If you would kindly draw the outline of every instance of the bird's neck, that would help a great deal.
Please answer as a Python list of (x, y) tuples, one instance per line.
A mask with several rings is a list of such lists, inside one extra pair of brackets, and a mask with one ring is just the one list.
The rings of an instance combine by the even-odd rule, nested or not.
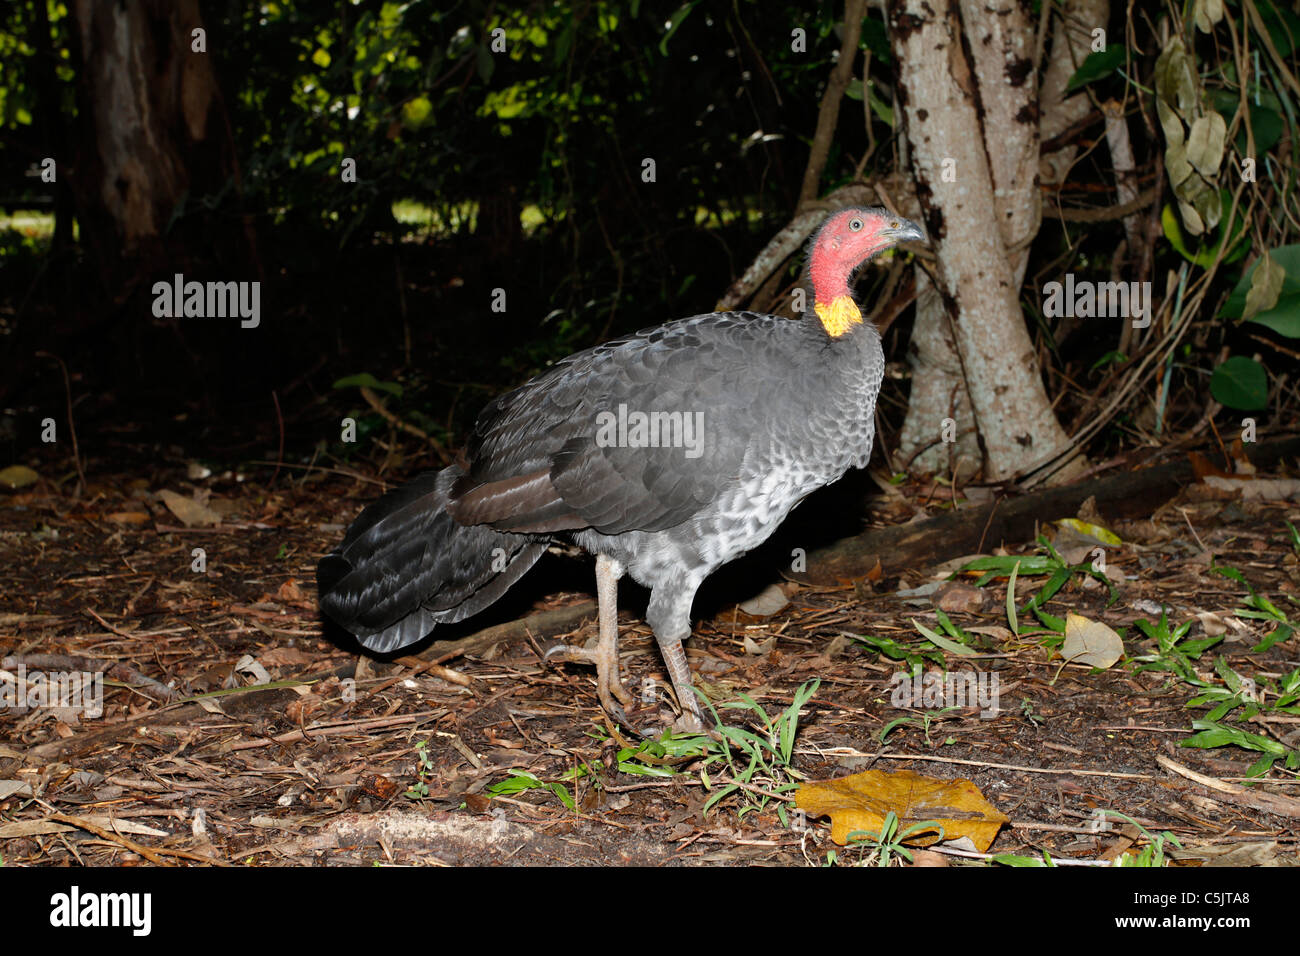
[(814, 310), (827, 334), (833, 338), (839, 338), (863, 323), (862, 315), (853, 297), (846, 292), (832, 298), (828, 301), (824, 301), (819, 297), (814, 300)]
[(862, 315), (852, 295), (848, 285), (849, 272), (839, 263), (814, 256), (809, 268), (809, 275), (814, 297), (814, 310), (827, 334), (832, 338), (839, 338), (851, 331), (863, 321)]

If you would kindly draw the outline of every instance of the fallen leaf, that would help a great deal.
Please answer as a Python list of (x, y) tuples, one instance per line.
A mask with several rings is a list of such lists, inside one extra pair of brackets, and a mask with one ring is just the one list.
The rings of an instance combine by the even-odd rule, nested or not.
[(1008, 627), (997, 625), (990, 625), (986, 626), (968, 626), (964, 628), (967, 632), (975, 633), (990, 637), (997, 642), (1004, 642), (1012, 640), (1014, 635)]
[(746, 614), (755, 617), (764, 617), (771, 616), (779, 612), (789, 604), (789, 600), (783, 589), (777, 584), (770, 584), (759, 594), (739, 604), (739, 609)]
[(166, 506), (186, 527), (201, 526), (214, 526), (221, 523), (220, 515), (191, 498), (186, 497), (172, 491), (164, 489), (156, 493)]
[(1107, 625), (1073, 613), (1067, 613), (1065, 639), (1061, 649), (1062, 657), (1072, 662), (1086, 664), (1100, 668), (1108, 668), (1123, 656), (1123, 644), (1118, 634)]
[(1217, 613), (1208, 611), (1196, 612), (1196, 616), (1199, 620), (1208, 636), (1217, 636), (1226, 633), (1228, 626), (1223, 619)]
[(282, 667), (288, 665), (305, 665), (316, 661), (316, 655), (309, 654), (296, 647), (281, 646), (272, 648), (260, 654), (258, 658), (265, 667)]
[(951, 613), (955, 612), (977, 614), (985, 610), (991, 600), (987, 591), (962, 582), (952, 582), (940, 587), (933, 596), (934, 606), (941, 610)]
[(1256, 841), (1214, 845), (1185, 844), (1183, 848), (1169, 847), (1166, 851), (1171, 858), (1178, 861), (1193, 860), (1207, 862), (1216, 867), (1273, 866), (1279, 865), (1278, 843), (1273, 840)]
[(390, 778), (380, 774), (368, 774), (362, 776), (358, 782), (361, 790), (366, 793), (381, 799), (390, 799), (399, 791), (399, 785)]
[(1098, 524), (1087, 522), (1078, 519), (1068, 518), (1057, 521), (1057, 525), (1061, 527), (1068, 527), (1077, 533), (1098, 543), (1114, 547), (1120, 547), (1123, 543), (1121, 539), (1106, 528)]
[(0, 486), (13, 491), (36, 482), (39, 478), (39, 474), (32, 469), (22, 465), (12, 465), (0, 470)]
[(112, 523), (123, 524), (139, 525), (147, 523), (150, 519), (149, 513), (144, 512), (132, 511), (130, 512), (114, 512), (106, 515), (106, 520)]
[(24, 782), (12, 779), (0, 780), (0, 800), (3, 800), (10, 796), (17, 794), (21, 796), (31, 796), (32, 792), (29, 784)]
[(296, 580), (291, 578), (282, 583), (277, 592), (276, 599), (282, 602), (289, 603), (301, 602), (305, 598)]
[[(974, 784), (966, 779), (938, 779), (904, 770), (896, 772), (868, 771), (835, 780), (803, 784), (795, 793), (795, 804), (810, 816), (830, 816), (832, 841), (845, 845), (850, 834), (856, 832), (879, 833), (888, 813), (892, 811), (899, 818), (899, 833), (918, 823), (932, 822), (943, 828), (942, 840), (949, 841), (968, 838), (979, 852), (984, 852), (1008, 818), (986, 801)], [(928, 846), (940, 841), (940, 833), (930, 829), (910, 835), (904, 842), (910, 845)]]

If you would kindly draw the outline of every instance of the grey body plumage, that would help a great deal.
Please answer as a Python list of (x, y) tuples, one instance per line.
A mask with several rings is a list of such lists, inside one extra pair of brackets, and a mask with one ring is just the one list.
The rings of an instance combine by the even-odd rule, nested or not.
[[(699, 585), (712, 571), (762, 543), (804, 497), (868, 461), (874, 434), (874, 409), (885, 366), (880, 340), (871, 324), (860, 321), (830, 335), (819, 310), (795, 321), (751, 312), (711, 313), (669, 323), (576, 354), (486, 406), (467, 444), (463, 464), (421, 476), (367, 508), (318, 571), (322, 610), (374, 651), (388, 651), (416, 641), (438, 624), (463, 619), (491, 604), (535, 562), (554, 537), (568, 538), (597, 556), (601, 603), (601, 646), (597, 652), (565, 649), (598, 665), (602, 705), (623, 718), (617, 700), (631, 700), (617, 680), (616, 624), (611, 601), (623, 572), (651, 590), (647, 618), (662, 648), (680, 704), (693, 725), (700, 716), (679, 642), (690, 634), (690, 608)], [(899, 239), (920, 238), (919, 229), (880, 210), (848, 210), (837, 218), (876, 216), (887, 240), (844, 269), (844, 281), (861, 260)], [(669, 440), (651, 444), (610, 425), (639, 413), (666, 426)], [(818, 278), (815, 249), (810, 275)]]

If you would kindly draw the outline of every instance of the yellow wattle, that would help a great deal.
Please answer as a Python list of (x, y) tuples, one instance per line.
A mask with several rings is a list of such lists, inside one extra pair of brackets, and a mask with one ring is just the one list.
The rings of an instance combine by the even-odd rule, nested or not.
[(847, 295), (836, 296), (830, 303), (814, 302), (814, 308), (828, 334), (834, 338), (841, 336), (863, 321), (861, 313), (851, 296)]

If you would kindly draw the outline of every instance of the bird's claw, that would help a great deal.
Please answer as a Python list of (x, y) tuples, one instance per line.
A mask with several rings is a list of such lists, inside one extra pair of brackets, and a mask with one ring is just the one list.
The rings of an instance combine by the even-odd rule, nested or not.
[(549, 663), (556, 660), (589, 662), (592, 652), (586, 648), (574, 645), (556, 644), (543, 653), (543, 660)]
[(631, 706), (634, 699), (630, 692), (623, 686), (617, 675), (617, 656), (610, 657), (602, 652), (600, 648), (591, 649), (574, 645), (559, 644), (549, 649), (542, 655), (545, 662), (564, 661), (594, 665), (597, 670), (597, 690), (603, 708), (625, 728), (636, 731), (625, 712), (624, 705)]
[(573, 645), (561, 645), (554, 646), (545, 652), (544, 661), (551, 662), (556, 660), (594, 665), (597, 669), (598, 687), (607, 687), (609, 692), (625, 705), (631, 706), (633, 699), (631, 693), (624, 688), (617, 674), (618, 660), (616, 654), (607, 656), (599, 647), (594, 649)]

